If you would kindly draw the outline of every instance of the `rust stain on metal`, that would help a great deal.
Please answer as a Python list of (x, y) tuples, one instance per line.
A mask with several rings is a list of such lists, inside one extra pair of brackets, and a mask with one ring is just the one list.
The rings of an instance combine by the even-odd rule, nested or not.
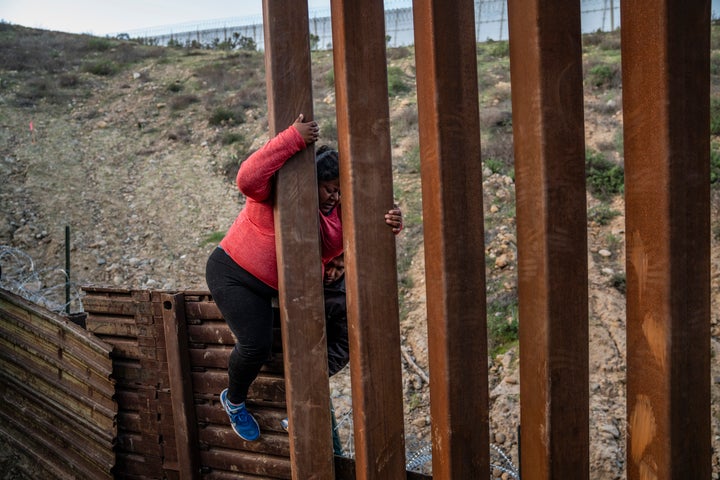
[(658, 478), (657, 471), (658, 469), (657, 464), (654, 460), (650, 459), (645, 459), (640, 463), (639, 468), (640, 480), (655, 480)]
[(649, 465), (644, 459), (647, 448), (654, 440), (657, 430), (657, 425), (651, 401), (647, 395), (638, 395), (632, 410), (629, 427), (630, 431), (630, 453), (633, 460), (636, 464), (640, 464), (641, 460), (645, 466)]
[(629, 241), (628, 250), (630, 254), (629, 259), (629, 263), (637, 276), (638, 280), (639, 301), (642, 302), (644, 293), (646, 292), (649, 266), (649, 261), (647, 253), (647, 248), (642, 238), (640, 231), (636, 230), (629, 236), (630, 243)]
[(664, 371), (666, 367), (666, 357), (667, 351), (666, 347), (667, 339), (667, 332), (664, 324), (656, 318), (653, 312), (647, 312), (644, 317), (642, 323), (642, 330), (651, 352), (661, 369)]

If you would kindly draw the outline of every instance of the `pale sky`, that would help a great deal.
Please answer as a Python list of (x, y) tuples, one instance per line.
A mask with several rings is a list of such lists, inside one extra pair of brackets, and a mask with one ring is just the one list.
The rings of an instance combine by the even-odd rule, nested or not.
[[(87, 33), (101, 36), (152, 27), (233, 17), (243, 17), (260, 16), (262, 12), (262, 0), (67, 0), (0, 0), (0, 19), (10, 23), (29, 27), (73, 33)], [(330, 0), (308, 0), (308, 10), (325, 9), (329, 12)]]

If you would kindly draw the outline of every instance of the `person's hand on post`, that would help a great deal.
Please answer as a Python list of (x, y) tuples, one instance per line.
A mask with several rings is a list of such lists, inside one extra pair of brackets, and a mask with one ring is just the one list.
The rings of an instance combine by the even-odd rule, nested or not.
[(397, 235), (404, 228), (402, 217), (402, 213), (399, 207), (396, 204), (393, 208), (388, 211), (385, 215), (385, 223), (392, 228), (393, 233)]
[(304, 122), (304, 115), (300, 114), (293, 124), (293, 125), (301, 135), (306, 144), (309, 145), (317, 141), (319, 134), (319, 127), (316, 121)]

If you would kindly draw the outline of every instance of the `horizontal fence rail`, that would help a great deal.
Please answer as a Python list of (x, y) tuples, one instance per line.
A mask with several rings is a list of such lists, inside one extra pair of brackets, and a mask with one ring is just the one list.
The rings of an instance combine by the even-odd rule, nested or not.
[[(62, 317), (4, 290), (0, 291), (0, 437), (37, 461), (33, 467), (44, 470), (48, 478), (73, 478), (112, 479), (111, 470), (115, 462), (113, 447), (116, 437), (116, 422), (117, 406), (114, 400), (115, 383), (112, 378), (113, 366), (110, 356), (112, 347), (85, 332), (81, 327)], [(28, 478), (39, 474), (38, 470), (27, 472)]]

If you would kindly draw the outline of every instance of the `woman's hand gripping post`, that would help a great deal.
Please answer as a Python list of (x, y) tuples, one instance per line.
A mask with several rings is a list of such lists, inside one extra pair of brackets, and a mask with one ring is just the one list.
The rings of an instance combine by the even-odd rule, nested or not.
[(301, 135), (307, 146), (318, 140), (319, 132), (319, 127), (317, 121), (304, 122), (304, 115), (300, 114), (293, 124), (293, 125), (298, 131)]

